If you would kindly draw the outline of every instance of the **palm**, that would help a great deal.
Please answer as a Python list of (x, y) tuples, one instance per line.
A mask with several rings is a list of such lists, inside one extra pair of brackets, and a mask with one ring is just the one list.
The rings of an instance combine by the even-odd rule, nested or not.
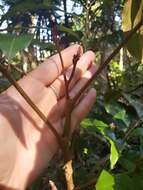
[[(7, 118), (13, 118), (8, 121), (12, 127), (12, 130), (8, 125), (7, 128), (9, 131), (10, 137), (11, 138), (7, 137), (8, 144), (6, 145), (4, 155), (8, 154), (12, 161), (8, 163), (11, 165), (12, 174), (13, 173), (18, 170), (18, 172), (23, 173), (22, 176), (25, 180), (25, 184), (34, 179), (44, 167), (46, 167), (48, 162), (54, 155), (58, 147), (55, 137), (49, 128), (44, 123), (40, 118), (30, 106), (16, 90), (14, 87), (11, 87), (1, 95), (1, 100), (5, 100), (4, 109), (2, 109), (6, 111), (1, 111), (3, 115)], [(59, 59), (57, 55), (53, 57), (47, 62), (43, 64), (35, 70), (31, 72), (28, 76), (20, 80), (19, 83), (36, 105), (43, 113), (49, 120), (56, 129), (60, 135), (62, 134), (64, 117), (66, 107), (65, 106), (66, 100), (64, 96), (64, 82), (62, 76), (58, 76), (62, 69), (59, 65)], [(96, 70), (95, 66), (90, 63), (94, 61), (94, 55), (92, 52), (88, 52), (82, 56), (77, 66), (77, 72), (76, 72), (70, 87), (70, 95), (73, 97), (80, 89)], [(75, 127), (80, 121), (89, 111), (95, 99), (95, 90), (90, 90), (87, 95), (78, 105), (72, 113), (72, 129), (76, 128)], [(79, 46), (76, 45), (67, 49), (63, 52), (63, 57), (65, 61), (65, 67), (68, 68), (72, 63), (72, 56), (76, 53)], [(59, 101), (52, 88), (50, 88), (51, 83), (55, 88), (58, 93)], [(70, 73), (71, 69), (67, 69), (67, 73)], [(7, 172), (4, 166), (3, 171), (4, 169), (6, 174)], [(10, 109), (7, 105), (11, 104)], [(4, 163), (6, 163), (7, 162), (5, 159)], [(13, 156), (13, 151), (15, 153)], [(59, 72), (57, 69), (58, 66)], [(86, 106), (86, 110), (84, 109)]]

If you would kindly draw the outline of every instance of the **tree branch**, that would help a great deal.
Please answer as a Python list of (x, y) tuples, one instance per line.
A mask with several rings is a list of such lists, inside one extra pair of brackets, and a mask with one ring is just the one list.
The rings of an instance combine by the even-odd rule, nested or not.
[(120, 50), (131, 38), (137, 31), (142, 26), (143, 22), (143, 17), (142, 20), (136, 25), (134, 29), (130, 31), (126, 37), (119, 45), (111, 54), (105, 61), (98, 69), (92, 77), (92, 78), (88, 80), (88, 81), (81, 89), (78, 93), (73, 99), (74, 104), (75, 103), (81, 95), (94, 80), (102, 71), (110, 62), (116, 55)]
[(60, 59), (63, 72), (62, 72), (64, 79), (65, 85), (65, 89), (66, 99), (69, 99), (68, 84), (68, 83), (65, 72), (64, 63), (61, 52), (61, 50), (59, 42), (59, 37), (57, 28), (56, 23), (56, 21), (54, 17), (49, 18), (51, 19), (52, 30), (53, 34), (53, 40), (54, 42), (59, 55)]
[(44, 122), (47, 126), (48, 124), (48, 126), (55, 136), (61, 148), (63, 147), (60, 135), (59, 135), (54, 127), (50, 122), (45, 116), (34, 103), (31, 99), (25, 92), (22, 88), (15, 80), (11, 75), (8, 70), (3, 67), (5, 66), (2, 66), (2, 59), (0, 62), (0, 72), (2, 72), (2, 73), (9, 81), (17, 90), (22, 96), (26, 101), (33, 109), (39, 116)]

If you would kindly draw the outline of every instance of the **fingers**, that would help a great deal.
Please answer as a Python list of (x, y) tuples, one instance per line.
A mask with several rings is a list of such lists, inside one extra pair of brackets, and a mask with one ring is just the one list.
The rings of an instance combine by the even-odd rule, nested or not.
[[(55, 55), (51, 57), (43, 63), (36, 69), (29, 74), (32, 77), (38, 80), (44, 84), (44, 85), (48, 85), (54, 81), (61, 73), (62, 72), (62, 68), (59, 56), (57, 53), (56, 55)], [(62, 51), (61, 52), (63, 58), (64, 64), (65, 69), (72, 65), (73, 56), (77, 54), (79, 51), (82, 55), (82, 50), (81, 46), (77, 45), (72, 45), (74, 46), (71, 46)]]
[[(70, 97), (73, 98), (85, 84), (94, 74), (96, 72), (97, 68), (94, 63), (89, 69), (90, 70), (88, 70), (83, 74), (82, 79), (79, 80), (75, 86), (71, 89), (70, 93)], [(66, 98), (65, 98), (61, 99), (61, 100), (57, 102), (57, 106), (53, 109), (50, 115), (52, 118), (53, 114), (55, 118), (55, 113), (59, 113), (58, 114), (56, 118), (57, 121), (58, 119), (59, 118), (64, 117), (66, 108)]]
[[(89, 51), (87, 52), (81, 56), (81, 57), (78, 62), (76, 66), (76, 69), (73, 77), (69, 87), (69, 91), (76, 83), (76, 82), (80, 80), (83, 75), (87, 70), (93, 63), (95, 58), (95, 54), (91, 51)], [(65, 83), (62, 75), (52, 83), (51, 87), (49, 87), (49, 90), (53, 90), (53, 88), (56, 93), (55, 93), (58, 98), (61, 98), (65, 93)], [(73, 66), (69, 68), (68, 68), (66, 72), (67, 79), (68, 78), (69, 78), (71, 74)]]
[(95, 102), (96, 96), (96, 90), (93, 88), (91, 88), (88, 92), (86, 96), (85, 96), (74, 110), (72, 114), (72, 131), (74, 130), (84, 117), (86, 117), (87, 113), (88, 114), (92, 107)]
[(76, 95), (80, 90), (95, 73), (97, 70), (97, 68), (95, 64), (94, 64), (89, 68), (90, 69), (86, 71), (84, 75), (83, 74), (81, 81), (80, 79), (72, 89), (70, 92), (70, 97), (73, 98), (76, 96)]

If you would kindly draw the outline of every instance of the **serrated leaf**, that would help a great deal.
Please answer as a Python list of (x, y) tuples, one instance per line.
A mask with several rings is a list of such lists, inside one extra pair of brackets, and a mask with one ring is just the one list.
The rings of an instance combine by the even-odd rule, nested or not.
[[(141, 0), (128, 0), (127, 2), (126, 0), (124, 7), (122, 15), (122, 29), (125, 35), (126, 36), (129, 32), (130, 31), (139, 23), (142, 17), (143, 5), (143, 1)], [(142, 60), (143, 56), (143, 27), (141, 27), (139, 31), (132, 37), (126, 45), (127, 48), (131, 55), (136, 57), (137, 59)]]
[(31, 42), (33, 38), (33, 35), (31, 34), (25, 34), (21, 35), (17, 36), (19, 35), (9, 34), (0, 34), (0, 48), (4, 54), (8, 59), (10, 59), (14, 58), (17, 52), (22, 50), (29, 46), (29, 45)]
[(114, 190), (114, 187), (115, 183), (114, 178), (110, 173), (105, 170), (103, 170), (100, 175), (97, 182), (96, 186), (96, 190)]

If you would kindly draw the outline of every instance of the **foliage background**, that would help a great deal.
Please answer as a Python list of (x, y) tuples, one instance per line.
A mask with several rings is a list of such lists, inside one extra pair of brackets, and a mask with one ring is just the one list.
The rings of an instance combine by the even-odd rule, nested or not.
[[(97, 90), (97, 101), (88, 117), (82, 121), (80, 131), (77, 135), (77, 140), (73, 141), (74, 161), (74, 176), (76, 184), (79, 186), (95, 179), (96, 185), (89, 187), (89, 189), (104, 190), (139, 190), (143, 189), (143, 123), (143, 76), (142, 53), (142, 28), (127, 45), (121, 49), (120, 53), (112, 59), (110, 64), (95, 81), (93, 85)], [(1, 11), (0, 23), (1, 27), (0, 32), (0, 56), (6, 55), (8, 61), (7, 68), (17, 80), (39, 65), (47, 57), (57, 52), (53, 43), (52, 22), (52, 15), (56, 18), (60, 37), (61, 39), (60, 45), (63, 49), (72, 43), (81, 43), (85, 50), (92, 49), (96, 55), (96, 64), (102, 64), (123, 39), (127, 32), (132, 29), (141, 17), (142, 9), (142, 0), (130, 0), (126, 1), (122, 0), (70, 0), (55, 1), (45, 0), (4, 0), (0, 2), (0, 13)], [(51, 162), (48, 168), (28, 189), (31, 190), (46, 190), (50, 188), (48, 182), (50, 178), (55, 182), (59, 189), (65, 189), (64, 177), (61, 169), (62, 165), (62, 161), (59, 157), (56, 165)], [(0, 90), (1, 92), (10, 85), (6, 79), (0, 73)], [(67, 11), (70, 7), (70, 12)]]

